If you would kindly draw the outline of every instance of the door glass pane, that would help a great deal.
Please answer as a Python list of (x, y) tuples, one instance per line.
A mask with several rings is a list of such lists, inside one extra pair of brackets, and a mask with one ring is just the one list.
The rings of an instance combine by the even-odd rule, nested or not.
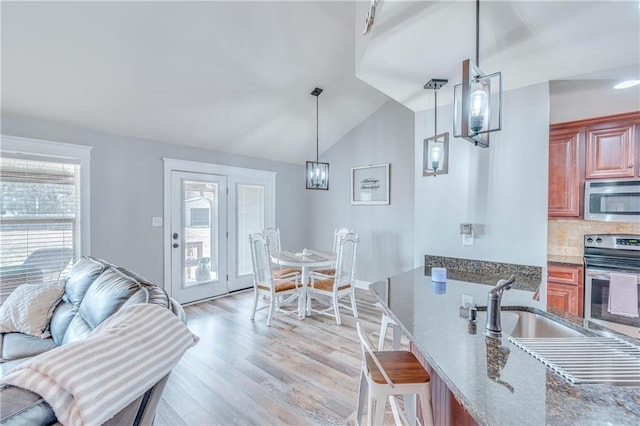
[(264, 229), (264, 187), (259, 185), (249, 185), (239, 184), (237, 196), (238, 203), (237, 210), (238, 234), (237, 236), (238, 240), (237, 244), (238, 250), (237, 256), (238, 268), (238, 275), (243, 275), (252, 273), (251, 255), (249, 241), (249, 235), (253, 233), (260, 232)]
[(219, 250), (218, 237), (218, 207), (219, 185), (215, 183), (183, 180), (184, 218), (184, 286), (187, 287), (216, 280), (218, 280)]

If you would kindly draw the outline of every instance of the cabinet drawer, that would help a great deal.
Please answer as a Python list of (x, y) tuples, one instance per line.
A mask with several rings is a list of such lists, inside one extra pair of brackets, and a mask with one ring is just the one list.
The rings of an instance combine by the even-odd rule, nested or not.
[(548, 280), (558, 283), (569, 285), (583, 286), (583, 266), (568, 266), (562, 265), (548, 264)]

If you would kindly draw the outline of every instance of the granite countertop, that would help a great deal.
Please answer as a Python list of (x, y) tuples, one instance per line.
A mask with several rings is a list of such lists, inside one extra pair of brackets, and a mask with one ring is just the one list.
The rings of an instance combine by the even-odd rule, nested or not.
[(577, 266), (584, 266), (584, 260), (582, 256), (557, 255), (548, 255), (546, 260), (550, 263), (570, 265)]
[[(470, 334), (467, 319), (459, 316), (462, 294), (473, 297), (473, 303), (486, 306), (487, 286), (453, 279), (450, 273), (446, 284), (432, 283), (430, 278), (421, 267), (372, 284), (371, 289), (386, 311), (398, 322), (431, 367), (446, 384), (458, 400), (480, 425), (540, 425), (544, 424), (573, 425), (597, 424), (640, 425), (640, 386), (573, 385), (507, 340), (484, 337), (483, 318), (479, 312), (476, 334)], [(532, 299), (533, 292), (514, 289), (504, 292), (502, 306), (526, 306), (544, 310), (544, 305)]]

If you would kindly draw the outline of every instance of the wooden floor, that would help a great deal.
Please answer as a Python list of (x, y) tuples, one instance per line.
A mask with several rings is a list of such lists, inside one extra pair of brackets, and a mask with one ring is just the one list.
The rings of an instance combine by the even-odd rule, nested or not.
[[(253, 292), (244, 292), (185, 308), (190, 329), (201, 338), (199, 343), (188, 351), (174, 369), (157, 410), (156, 425), (305, 425), (354, 424), (361, 358), (360, 347), (355, 328), (355, 321), (348, 311), (342, 310), (343, 325), (337, 326), (332, 317), (315, 314), (302, 320), (294, 316), (275, 315), (270, 327), (266, 327), (266, 310), (257, 312), (255, 321), (250, 320)], [(360, 319), (367, 328), (372, 339), (377, 341), (382, 312), (370, 291), (358, 289), (356, 294)]]

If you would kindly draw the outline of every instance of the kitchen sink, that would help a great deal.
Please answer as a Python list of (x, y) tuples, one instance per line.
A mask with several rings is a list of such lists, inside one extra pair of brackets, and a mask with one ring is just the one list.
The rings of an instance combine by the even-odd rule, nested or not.
[[(557, 322), (550, 318), (533, 312), (502, 310), (501, 315), (502, 334), (508, 336), (509, 341), (541, 362), (574, 384), (597, 383), (615, 385), (640, 385), (640, 348), (634, 345), (614, 337), (587, 335)], [(487, 312), (482, 312), (477, 315), (479, 322), (483, 327)]]
[[(584, 334), (569, 327), (563, 325), (553, 320), (542, 315), (526, 311), (516, 311), (502, 310), (501, 315), (502, 334), (518, 338), (554, 338), (577, 337), (585, 336)], [(478, 312), (478, 322), (479, 326), (484, 327), (486, 316), (486, 312)]]
[(542, 315), (531, 312), (523, 311), (503, 311), (501, 318), (503, 333), (516, 338), (552, 338), (581, 337), (585, 334), (566, 326), (565, 326)]

